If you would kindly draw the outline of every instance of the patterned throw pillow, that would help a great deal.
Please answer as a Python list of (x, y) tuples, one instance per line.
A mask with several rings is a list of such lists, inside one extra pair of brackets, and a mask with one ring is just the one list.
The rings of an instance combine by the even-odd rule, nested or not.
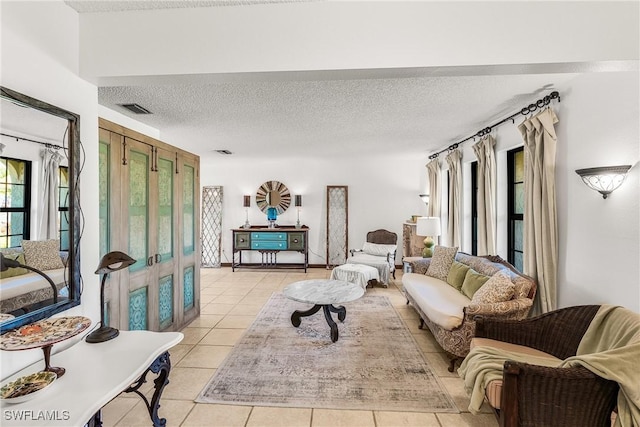
[(64, 268), (59, 251), (60, 242), (56, 239), (49, 240), (38, 241), (22, 240), (22, 246), (25, 256), (26, 264), (41, 271), (49, 270), (53, 269)]
[(434, 249), (430, 264), (425, 274), (432, 277), (437, 278), (446, 282), (449, 271), (457, 253), (459, 247), (450, 247), (438, 246), (436, 245)]
[(469, 298), (472, 299), (474, 295), (490, 278), (490, 277), (477, 272), (474, 269), (470, 268), (467, 273), (464, 280), (463, 284), (461, 288), (461, 292)]
[(451, 266), (447, 278), (447, 283), (451, 286), (460, 291), (462, 286), (464, 282), (465, 277), (470, 267), (458, 261), (454, 261)]
[[(0, 279), (4, 279), (17, 276), (22, 275), (29, 273), (30, 272), (26, 269), (18, 267), (19, 268), (9, 268), (5, 271), (0, 272)], [(23, 253), (3, 253), (5, 259), (14, 260), (21, 264), (25, 265), (25, 259)]]
[(498, 272), (491, 277), (482, 287), (475, 292), (471, 301), (472, 304), (484, 304), (508, 301), (513, 297), (515, 290), (515, 285), (507, 275), (501, 272)]

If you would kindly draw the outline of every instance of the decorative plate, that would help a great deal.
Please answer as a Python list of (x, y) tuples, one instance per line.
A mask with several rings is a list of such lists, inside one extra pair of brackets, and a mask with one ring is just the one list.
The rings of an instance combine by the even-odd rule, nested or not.
[(19, 403), (34, 398), (47, 388), (58, 377), (54, 372), (42, 371), (22, 377), (5, 385), (0, 390), (0, 397), (4, 403)]
[(0, 349), (10, 351), (23, 350), (42, 347), (56, 343), (65, 340), (74, 336), (88, 328), (91, 324), (91, 319), (81, 316), (66, 316), (68, 317), (51, 318), (32, 323), (6, 333), (0, 337)]

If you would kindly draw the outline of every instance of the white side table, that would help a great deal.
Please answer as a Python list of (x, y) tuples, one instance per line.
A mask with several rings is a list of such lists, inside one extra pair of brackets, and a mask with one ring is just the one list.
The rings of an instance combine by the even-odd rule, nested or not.
[[(152, 426), (166, 426), (166, 420), (158, 417), (158, 408), (162, 392), (168, 381), (171, 365), (168, 350), (183, 340), (183, 334), (178, 332), (121, 331), (119, 336), (112, 340), (96, 344), (88, 344), (83, 340), (63, 351), (50, 357), (52, 364), (66, 368), (65, 375), (57, 379), (42, 394), (28, 401), (16, 404), (8, 404), (0, 402), (2, 426), (36, 426), (61, 427), (93, 425), (101, 425), (100, 409), (122, 392), (133, 392), (142, 396), (138, 390), (143, 384), (148, 373), (151, 372), (157, 375), (153, 397), (149, 402), (144, 399), (150, 414)], [(3, 380), (3, 384), (42, 369), (42, 360)]]

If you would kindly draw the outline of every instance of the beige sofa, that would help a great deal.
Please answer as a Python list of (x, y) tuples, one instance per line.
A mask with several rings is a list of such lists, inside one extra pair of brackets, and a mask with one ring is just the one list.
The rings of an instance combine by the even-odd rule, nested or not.
[[(458, 276), (458, 282), (462, 279), (462, 288), (458, 289), (446, 281), (427, 274), (432, 258), (425, 258), (411, 262), (412, 272), (404, 274), (402, 280), (404, 293), (407, 299), (407, 304), (411, 304), (420, 316), (420, 329), (426, 324), (442, 348), (452, 356), (450, 371), (454, 368), (456, 362), (468, 354), (475, 327), (474, 317), (480, 315), (488, 318), (520, 320), (527, 317), (532, 306), (536, 290), (535, 281), (519, 272), (507, 262), (497, 256), (475, 256), (459, 252), (455, 256), (455, 262), (446, 278), (452, 282), (457, 280), (450, 275), (457, 273), (463, 275), (463, 279)], [(491, 283), (491, 288), (501, 280), (507, 283), (509, 290), (501, 298), (487, 297), (490, 292), (489, 286), (477, 295), (474, 294), (487, 284)], [(479, 283), (479, 287), (471, 294), (470, 289)], [(492, 277), (499, 273), (499, 277)]]

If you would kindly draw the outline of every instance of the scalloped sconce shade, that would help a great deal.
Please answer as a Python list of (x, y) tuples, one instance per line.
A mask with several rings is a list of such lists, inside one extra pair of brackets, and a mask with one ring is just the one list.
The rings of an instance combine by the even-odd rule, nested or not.
[(603, 198), (606, 199), (610, 193), (611, 193), (621, 186), (624, 181), (631, 166), (632, 165), (624, 165), (620, 166), (599, 167), (580, 169), (576, 170), (576, 172), (582, 179), (585, 184), (590, 188), (602, 194)]

